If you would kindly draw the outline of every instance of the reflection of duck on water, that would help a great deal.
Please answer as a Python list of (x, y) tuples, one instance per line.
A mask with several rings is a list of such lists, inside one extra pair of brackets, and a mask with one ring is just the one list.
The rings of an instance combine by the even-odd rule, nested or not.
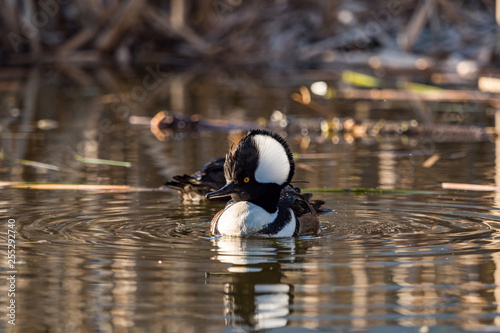
[(210, 278), (217, 279), (217, 276), (222, 276), (226, 280), (224, 286), (224, 300), (226, 324), (233, 326), (243, 326), (255, 329), (268, 329), (287, 326), (287, 320), (294, 295), (294, 289), (292, 285), (282, 283), (283, 273), (280, 263), (296, 261), (296, 251), (302, 253), (306, 251), (305, 245), (298, 245), (294, 239), (288, 239), (277, 242), (272, 240), (260, 238), (248, 238), (223, 237), (212, 240), (217, 247), (217, 254), (213, 259), (225, 263), (232, 264), (228, 267), (229, 279), (227, 274), (209, 274)]
[(224, 285), (224, 301), (226, 325), (237, 326), (247, 326), (256, 329), (267, 329), (281, 327), (285, 327), (287, 324), (286, 316), (289, 315), (290, 307), (293, 297), (293, 287), (287, 284), (280, 283), (282, 275), (280, 272), (278, 263), (263, 263), (253, 266), (260, 271), (250, 271), (245, 273), (233, 274), (233, 281), (229, 282)]

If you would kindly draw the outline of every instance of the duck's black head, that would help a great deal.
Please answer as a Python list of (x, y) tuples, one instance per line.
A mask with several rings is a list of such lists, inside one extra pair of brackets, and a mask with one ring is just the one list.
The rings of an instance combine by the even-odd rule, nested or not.
[(226, 157), (224, 168), (226, 184), (223, 188), (207, 194), (207, 199), (231, 195), (232, 199), (236, 202), (241, 201), (248, 201), (258, 205), (272, 213), (276, 210), (281, 190), (285, 185), (289, 184), (292, 179), (295, 167), (292, 154), (286, 141), (277, 134), (267, 130), (252, 130), (234, 146), (230, 150)]

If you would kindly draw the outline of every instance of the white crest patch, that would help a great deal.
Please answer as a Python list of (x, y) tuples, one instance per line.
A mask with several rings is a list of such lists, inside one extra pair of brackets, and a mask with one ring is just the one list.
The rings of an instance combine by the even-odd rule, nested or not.
[(259, 152), (259, 160), (255, 175), (256, 180), (261, 183), (276, 183), (281, 185), (287, 181), (290, 170), (290, 163), (285, 149), (282, 144), (272, 137), (267, 135), (258, 134), (252, 137)]

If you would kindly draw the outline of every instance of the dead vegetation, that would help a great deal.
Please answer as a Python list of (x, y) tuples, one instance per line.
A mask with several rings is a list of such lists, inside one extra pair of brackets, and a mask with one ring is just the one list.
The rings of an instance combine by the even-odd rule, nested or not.
[(183, 0), (157, 1), (147, 0), (77, 1), (45, 0), (0, 1), (0, 65), (28, 65), (36, 63), (112, 64), (131, 65), (148, 63), (175, 64), (203, 61), (235, 65), (262, 65), (274, 68), (317, 68), (331, 64), (368, 65), (374, 68), (423, 69), (448, 61), (472, 60), (481, 66), (489, 64), (496, 59), (498, 40), (494, 0), (470, 1), (432, 0), (366, 1), (299, 1)]

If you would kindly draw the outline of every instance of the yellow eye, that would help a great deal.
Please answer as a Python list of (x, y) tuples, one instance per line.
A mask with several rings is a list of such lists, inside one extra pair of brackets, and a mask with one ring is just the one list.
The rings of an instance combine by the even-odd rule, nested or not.
[(250, 178), (249, 177), (245, 177), (243, 180), (244, 183), (248, 183), (250, 180)]

